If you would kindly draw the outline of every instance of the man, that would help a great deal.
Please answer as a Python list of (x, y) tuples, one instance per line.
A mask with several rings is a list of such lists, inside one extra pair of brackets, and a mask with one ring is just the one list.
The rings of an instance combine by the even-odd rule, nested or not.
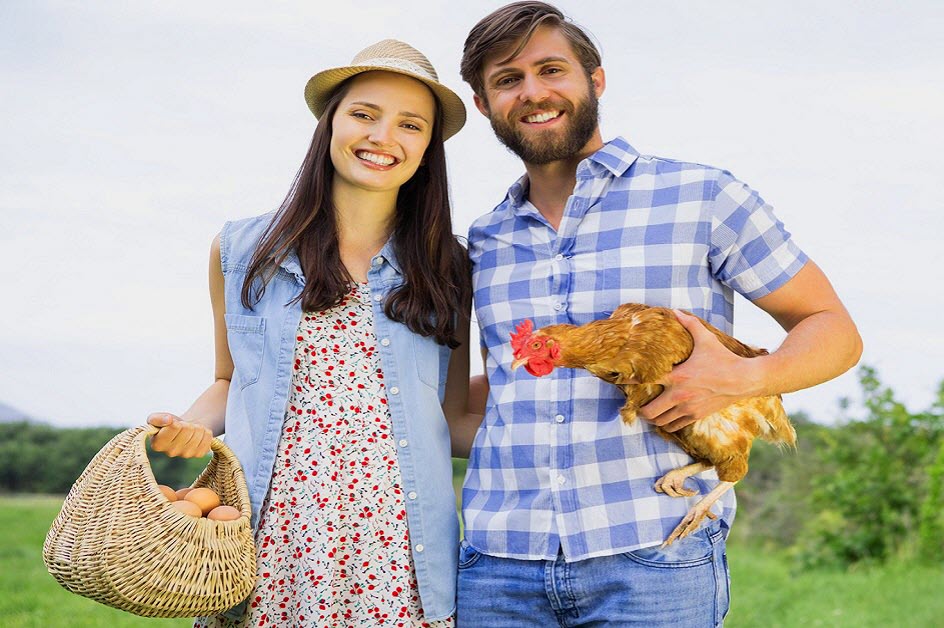
[[(639, 155), (624, 139), (602, 142), (596, 106), (607, 85), (599, 54), (587, 35), (552, 6), (539, 2), (519, 2), (494, 11), (472, 29), (463, 49), (462, 75), (473, 88), (475, 103), (502, 142), (522, 159), (526, 172), (496, 209), (474, 222), (469, 235), (475, 299), (490, 390), (486, 417), (476, 436), (463, 493), (465, 536), (460, 557), (458, 620), (461, 626), (640, 625), (708, 626), (721, 624), (728, 607), (728, 578), (723, 544), (736, 507), (731, 492), (716, 511), (720, 518), (663, 550), (660, 546), (697, 498), (673, 498), (653, 491), (653, 483), (667, 471), (692, 461), (678, 448), (655, 434), (653, 425), (673, 432), (741, 398), (791, 392), (826, 381), (856, 364), (862, 345), (854, 324), (821, 270), (800, 251), (760, 196), (723, 169)], [(730, 333), (735, 289), (772, 316), (789, 334), (772, 355), (748, 360), (730, 353), (692, 317), (678, 315), (695, 340), (695, 351), (665, 382), (665, 392), (642, 409), (643, 420), (626, 427), (617, 416), (624, 397), (617, 389), (580, 370), (558, 369), (547, 379), (511, 372), (510, 333), (518, 322), (531, 318), (537, 327), (555, 323), (581, 324), (606, 316), (624, 301), (689, 310)], [(689, 479), (703, 496), (718, 480), (712, 471)]]

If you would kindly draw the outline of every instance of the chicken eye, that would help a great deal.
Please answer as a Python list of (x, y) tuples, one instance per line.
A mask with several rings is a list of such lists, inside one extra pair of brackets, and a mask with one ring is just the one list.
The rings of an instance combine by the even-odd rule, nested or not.
[(538, 350), (542, 347), (542, 343), (538, 341), (536, 341), (531, 344), (531, 348), (534, 350)]

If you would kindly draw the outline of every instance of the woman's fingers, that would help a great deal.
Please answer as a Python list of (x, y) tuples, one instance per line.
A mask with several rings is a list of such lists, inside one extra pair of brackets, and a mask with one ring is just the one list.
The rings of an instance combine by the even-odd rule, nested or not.
[(203, 428), (204, 432), (194, 452), (194, 457), (201, 457), (206, 455), (210, 451), (213, 438), (212, 432), (208, 428)]
[(162, 452), (171, 457), (202, 457), (210, 451), (210, 446), (213, 436), (209, 429), (200, 425), (180, 420), (177, 416), (167, 413), (153, 413), (148, 418), (148, 423), (161, 429), (152, 438), (151, 447), (153, 451)]

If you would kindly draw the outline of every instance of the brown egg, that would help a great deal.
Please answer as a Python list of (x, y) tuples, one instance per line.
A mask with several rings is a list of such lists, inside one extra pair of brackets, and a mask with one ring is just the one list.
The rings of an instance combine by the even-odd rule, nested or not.
[(207, 519), (221, 521), (230, 521), (239, 519), (241, 516), (241, 512), (234, 507), (226, 505), (222, 505), (215, 508), (208, 513)]
[(182, 513), (198, 518), (202, 516), (202, 513), (198, 505), (185, 500), (180, 500), (171, 503), (171, 505)]
[(171, 487), (164, 485), (158, 485), (158, 487), (168, 501), (173, 502), (177, 501), (177, 496), (175, 491)]
[(218, 495), (210, 489), (205, 487), (194, 489), (187, 494), (184, 499), (193, 503), (200, 507), (203, 515), (207, 514), (216, 507), (221, 505), (221, 501)]
[(189, 488), (184, 488), (180, 489), (175, 492), (177, 500), (183, 500), (188, 493), (194, 489), (187, 487)]

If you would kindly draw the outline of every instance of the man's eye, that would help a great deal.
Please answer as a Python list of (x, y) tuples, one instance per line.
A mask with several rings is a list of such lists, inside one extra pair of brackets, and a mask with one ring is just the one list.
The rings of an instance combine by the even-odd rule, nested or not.
[(511, 85), (518, 80), (517, 77), (505, 77), (498, 80), (497, 83), (498, 87), (503, 87)]

